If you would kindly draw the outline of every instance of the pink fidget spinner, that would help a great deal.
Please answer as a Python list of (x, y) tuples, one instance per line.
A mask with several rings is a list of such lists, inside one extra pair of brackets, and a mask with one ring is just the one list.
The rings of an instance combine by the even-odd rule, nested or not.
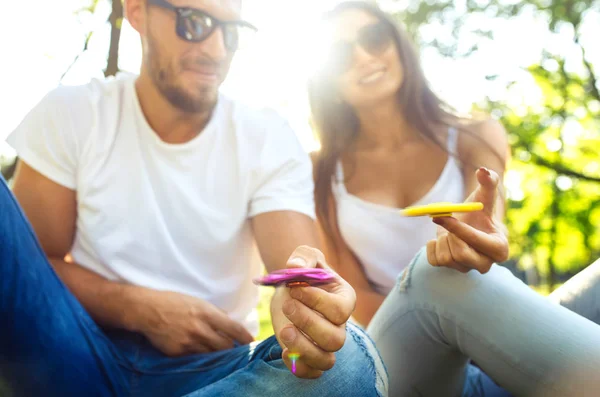
[(335, 275), (332, 272), (325, 269), (315, 268), (288, 268), (290, 269), (277, 270), (263, 277), (252, 280), (256, 284), (266, 286), (272, 286), (276, 287), (284, 285), (288, 287), (311, 286), (316, 286), (326, 284), (331, 282), (335, 279)]

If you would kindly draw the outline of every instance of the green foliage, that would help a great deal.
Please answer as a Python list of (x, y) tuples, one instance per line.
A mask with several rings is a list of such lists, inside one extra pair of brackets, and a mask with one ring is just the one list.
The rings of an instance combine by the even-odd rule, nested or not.
[[(434, 47), (444, 56), (455, 58), (468, 57), (495, 37), (493, 31), (473, 28), (467, 21), (477, 17), (510, 19), (525, 13), (544, 17), (549, 32), (570, 36), (580, 56), (554, 53), (541, 42), (539, 62), (528, 66), (525, 71), (536, 86), (541, 100), (537, 103), (526, 105), (486, 100), (476, 105), (474, 109), (486, 111), (500, 118), (508, 132), (513, 157), (507, 173), (508, 203), (507, 225), (511, 234), (511, 253), (523, 269), (534, 265), (552, 290), (560, 273), (572, 274), (582, 269), (600, 256), (600, 86), (595, 68), (581, 39), (583, 25), (586, 19), (598, 18), (600, 11), (600, 0), (529, 0), (525, 1), (475, 0), (438, 2), (410, 0), (397, 16), (421, 48)], [(450, 35), (425, 42), (421, 34), (423, 28), (433, 24), (449, 27)], [(507, 92), (519, 95), (523, 80), (507, 82)], [(490, 81), (501, 80), (502, 75), (488, 75)]]

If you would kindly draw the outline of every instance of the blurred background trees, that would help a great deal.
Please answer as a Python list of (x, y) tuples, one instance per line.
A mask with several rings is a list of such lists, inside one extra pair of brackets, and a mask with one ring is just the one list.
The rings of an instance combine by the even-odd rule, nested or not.
[[(508, 131), (513, 157), (507, 176), (508, 200), (508, 226), (510, 231), (512, 260), (507, 265), (532, 284), (542, 283), (549, 290), (600, 257), (600, 85), (599, 64), (592, 61), (589, 55), (597, 46), (597, 38), (584, 40), (587, 25), (599, 23), (600, 2), (593, 0), (530, 0), (517, 2), (500, 0), (468, 0), (464, 2), (448, 1), (408, 1), (396, 14), (398, 20), (403, 23), (423, 52), (432, 48), (445, 57), (460, 58), (473, 56), (495, 38), (494, 29), (471, 21), (508, 20), (526, 14), (534, 14), (557, 40), (571, 40), (572, 46), (555, 48), (552, 40), (540, 44), (539, 60), (524, 67), (518, 79), (508, 75), (510, 71), (494, 70), (485, 79), (504, 82), (506, 94), (500, 98), (489, 98), (474, 105), (474, 109), (488, 112), (500, 119)], [(524, 102), (508, 101), (509, 97), (518, 97), (522, 91), (520, 84), (528, 78), (537, 88), (537, 100)], [(428, 40), (421, 33), (433, 24), (448, 26), (449, 35)], [(533, 33), (525, 29), (519, 33), (524, 36)]]

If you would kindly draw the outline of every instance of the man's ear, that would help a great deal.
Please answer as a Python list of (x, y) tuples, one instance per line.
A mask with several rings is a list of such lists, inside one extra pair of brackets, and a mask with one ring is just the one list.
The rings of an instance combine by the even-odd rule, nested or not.
[(146, 15), (146, 0), (125, 0), (125, 6), (124, 11), (125, 17), (129, 23), (140, 35), (144, 35), (145, 31)]

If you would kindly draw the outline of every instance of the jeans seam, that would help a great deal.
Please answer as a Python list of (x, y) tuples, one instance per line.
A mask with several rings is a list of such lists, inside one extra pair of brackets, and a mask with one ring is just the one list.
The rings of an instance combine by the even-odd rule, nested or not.
[(348, 332), (356, 343), (362, 350), (369, 361), (370, 367), (372, 368), (375, 379), (375, 391), (379, 397), (387, 396), (389, 391), (389, 375), (386, 367), (376, 347), (374, 342), (366, 332), (350, 322), (347, 322), (347, 328)]
[(133, 359), (132, 364), (130, 379), (130, 396), (134, 396), (138, 395), (139, 383), (139, 379), (142, 374), (136, 367), (136, 363), (139, 361), (140, 353), (140, 347), (136, 347), (136, 352)]
[(411, 287), (412, 273), (418, 260), (424, 252), (422, 248), (415, 256), (409, 264), (404, 270), (401, 274), (397, 281), (398, 287), (399, 292), (405, 292)]

